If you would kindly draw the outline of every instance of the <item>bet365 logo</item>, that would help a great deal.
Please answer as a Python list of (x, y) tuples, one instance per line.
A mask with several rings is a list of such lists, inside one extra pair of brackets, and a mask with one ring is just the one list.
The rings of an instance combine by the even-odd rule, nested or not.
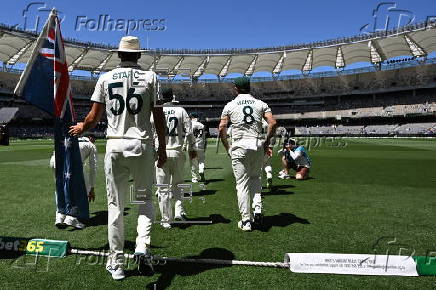
[(0, 251), (9, 251), (22, 252), (26, 251), (27, 246), (28, 242), (28, 239), (21, 238), (5, 237), (0, 237)]

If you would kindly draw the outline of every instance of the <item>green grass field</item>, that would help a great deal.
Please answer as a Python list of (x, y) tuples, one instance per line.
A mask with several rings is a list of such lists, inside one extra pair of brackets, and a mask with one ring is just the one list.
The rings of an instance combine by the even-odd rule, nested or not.
[[(196, 187), (192, 203), (185, 203), (189, 218), (214, 221), (212, 225), (193, 225), (165, 230), (156, 224), (153, 229), (153, 253), (163, 256), (216, 258), (261, 261), (283, 261), (285, 252), (373, 254), (376, 241), (384, 236), (386, 241), (395, 239), (416, 255), (425, 255), (429, 251), (436, 251), (436, 169), (436, 141), (419, 139), (345, 139), (340, 147), (325, 143), (320, 147), (309, 149), (314, 166), (309, 180), (303, 181), (273, 179), (275, 187), (271, 193), (264, 191), (265, 227), (262, 231), (243, 232), (237, 228), (238, 214), (236, 196), (229, 158), (210, 144), (206, 158), (206, 178), (210, 181), (204, 191)], [(286, 269), (278, 269), (237, 266), (230, 267), (180, 264), (169, 264), (159, 267), (153, 276), (142, 276), (130, 264), (125, 281), (114, 282), (105, 270), (103, 259), (79, 259), (74, 255), (61, 259), (40, 258), (36, 263), (28, 256), (0, 254), (0, 289), (78, 289), (82, 288), (99, 289), (111, 288), (124, 289), (164, 288), (177, 289), (348, 289), (352, 288), (369, 289), (387, 288), (396, 289), (436, 289), (436, 277), (383, 277), (293, 273)], [(0, 236), (7, 236), (67, 240), (76, 248), (102, 250), (108, 249), (106, 220), (107, 216), (103, 166), (104, 142), (99, 142), (99, 169), (96, 188), (97, 200), (90, 205), (91, 225), (84, 230), (58, 229), (53, 225), (55, 213), (53, 176), (48, 164), (52, 149), (51, 141), (14, 141), (9, 147), (0, 147)], [(136, 232), (136, 206), (127, 204), (125, 213), (126, 251), (133, 252)], [(279, 160), (276, 155), (273, 161), (275, 177), (279, 170)], [(384, 255), (388, 246), (382, 244), (377, 251)]]

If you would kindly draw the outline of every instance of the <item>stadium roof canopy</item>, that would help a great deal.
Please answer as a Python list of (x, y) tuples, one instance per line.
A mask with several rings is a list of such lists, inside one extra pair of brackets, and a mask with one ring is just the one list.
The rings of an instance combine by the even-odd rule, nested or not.
[[(172, 76), (179, 75), (187, 77), (198, 77), (204, 74), (212, 74), (220, 77), (224, 77), (231, 73), (239, 73), (249, 76), (256, 72), (269, 72), (275, 75), (288, 70), (300, 70), (306, 73), (319, 66), (328, 66), (338, 69), (356, 62), (365, 62), (377, 64), (389, 59), (400, 56), (425, 57), (436, 49), (436, 22), (426, 22), (413, 25), (406, 26), (390, 31), (381, 31), (374, 33), (307, 44), (265, 48), (247, 49), (210, 49), (206, 50), (168, 49), (155, 49), (144, 52), (139, 62), (143, 68), (155, 71), (162, 76)], [(117, 66), (119, 62), (116, 52), (110, 51), (116, 47), (66, 39), (65, 42), (67, 58), (70, 71), (83, 70), (98, 73), (111, 70)], [(4, 25), (0, 25), (0, 60), (5, 64), (13, 66), (17, 63), (27, 63), (36, 42), (36, 34), (9, 27)]]

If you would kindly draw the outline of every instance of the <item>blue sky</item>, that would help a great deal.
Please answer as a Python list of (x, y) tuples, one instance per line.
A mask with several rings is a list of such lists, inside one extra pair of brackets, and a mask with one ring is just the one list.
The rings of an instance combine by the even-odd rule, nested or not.
[[(138, 0), (110, 1), (95, 1), (87, 0), (29, 1), (16, 0), (12, 1), (3, 1), (0, 13), (0, 22), (11, 25), (24, 25), (23, 11), (29, 3), (38, 2), (46, 3), (48, 7), (55, 7), (62, 12), (65, 17), (62, 26), (63, 36), (80, 40), (112, 44), (117, 44), (124, 31), (93, 31), (84, 26), (87, 20), (92, 21), (106, 14), (112, 19), (123, 21), (151, 19), (163, 19), (165, 30), (148, 32), (142, 29), (129, 33), (140, 37), (143, 47), (147, 47), (147, 36), (149, 48), (241, 48), (275, 46), (309, 42), (359, 34), (360, 27), (368, 23), (373, 23), (372, 11), (383, 1), (345, 1), (341, 0), (319, 1), (211, 1), (142, 1)], [(395, 1), (397, 9), (410, 11), (419, 21), (429, 16), (436, 16), (436, 1), (432, 0), (406, 1)], [(27, 11), (28, 26), (33, 26), (37, 14), (44, 17), (44, 13), (36, 9), (42, 4), (36, 4)], [(74, 28), (80, 28), (79, 32)]]
[[(436, 18), (436, 0), (412, 1), (408, 0), (392, 1), (357, 0), (301, 1), (290, 0), (264, 1), (257, 0), (249, 1), (211, 1), (207, 0), (199, 1), (151, 1), (129, 0), (120, 1), (64, 0), (40, 0), (34, 1), (16, 0), (2, 2), (0, 13), (0, 22), (10, 25), (17, 25), (22, 28), (34, 29), (40, 18), (39, 29), (41, 29), (50, 9), (55, 6), (60, 12), (63, 36), (80, 40), (106, 44), (117, 45), (125, 31), (95, 29), (91, 26), (105, 15), (114, 22), (119, 21), (121, 26), (127, 26), (128, 21), (131, 21), (131, 27), (156, 18), (154, 26), (158, 31), (147, 31), (144, 27), (133, 29), (128, 34), (140, 37), (143, 48), (185, 48), (194, 49), (217, 48), (252, 48), (278, 46), (312, 42), (347, 36), (360, 35), (362, 26), (368, 25), (366, 31), (385, 28), (384, 21), (390, 19), (389, 29), (399, 24), (406, 24), (412, 21), (425, 20), (428, 16)], [(346, 69), (371, 65), (358, 63), (349, 65)], [(374, 22), (373, 11), (382, 3), (377, 14), (377, 23)], [(314, 71), (332, 70), (334, 68), (318, 67)], [(270, 73), (258, 72), (255, 76), (268, 76)]]

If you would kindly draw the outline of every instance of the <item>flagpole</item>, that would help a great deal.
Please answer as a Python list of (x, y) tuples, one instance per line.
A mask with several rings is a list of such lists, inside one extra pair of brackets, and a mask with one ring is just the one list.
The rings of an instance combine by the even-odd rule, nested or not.
[(55, 8), (53, 8), (50, 13), (47, 19), (41, 32), (36, 41), (36, 44), (32, 51), (31, 56), (31, 57), (25, 67), (24, 71), (21, 75), (19, 80), (14, 90), (14, 95), (17, 96), (21, 97), (23, 89), (31, 70), (32, 65), (35, 61), (38, 54), (39, 53), (37, 53), (40, 48), (42, 43), (45, 39), (50, 21), (55, 17), (57, 17), (57, 12)]

